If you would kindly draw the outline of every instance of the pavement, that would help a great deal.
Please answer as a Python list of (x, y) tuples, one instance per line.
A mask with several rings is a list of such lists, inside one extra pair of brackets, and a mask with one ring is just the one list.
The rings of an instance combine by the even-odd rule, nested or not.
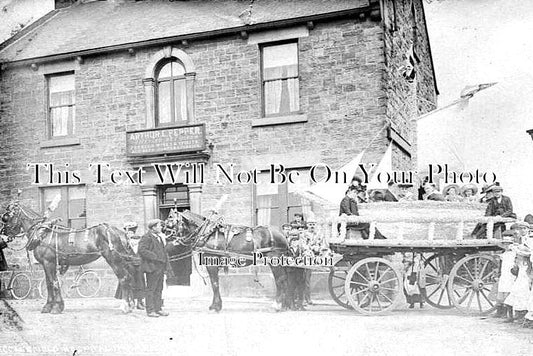
[[(275, 312), (269, 299), (225, 298), (221, 313), (207, 311), (211, 300), (204, 298), (175, 297), (164, 301), (169, 317), (148, 318), (142, 310), (125, 315), (118, 309), (120, 301), (110, 298), (86, 299), (67, 299), (64, 313), (59, 315), (40, 314), (43, 300), (10, 301), (0, 308), (0, 355), (199, 355), (379, 355), (531, 355), (533, 351), (533, 329), (525, 329), (490, 318), (470, 317), (453, 310), (438, 310), (427, 306), (423, 309), (409, 309), (402, 307), (385, 316), (364, 316), (338, 306), (329, 300), (318, 301), (304, 311)], [(9, 307), (18, 315), (9, 316)]]

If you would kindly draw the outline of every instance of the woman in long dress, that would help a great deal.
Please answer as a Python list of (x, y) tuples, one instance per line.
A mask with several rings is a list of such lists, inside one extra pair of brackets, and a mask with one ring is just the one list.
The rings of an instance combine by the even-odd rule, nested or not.
[(513, 319), (507, 319), (510, 321), (518, 320), (519, 322), (523, 320), (528, 310), (528, 306), (530, 290), (529, 286), (528, 265), (530, 252), (524, 245), (520, 245), (517, 249), (516, 265), (518, 266), (518, 275), (512, 286), (511, 291), (504, 303), (512, 307), (515, 314)]

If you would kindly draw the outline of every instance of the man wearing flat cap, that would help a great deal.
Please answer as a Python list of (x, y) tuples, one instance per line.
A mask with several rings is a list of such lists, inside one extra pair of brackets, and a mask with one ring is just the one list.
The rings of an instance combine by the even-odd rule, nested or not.
[[(488, 189), (487, 192), (493, 192), (494, 196), (493, 198), (489, 200), (485, 214), (485, 216), (496, 216), (505, 217), (516, 218), (516, 214), (513, 213), (513, 208), (511, 200), (509, 197), (502, 195), (503, 189), (497, 181), (493, 186)], [(495, 232), (499, 230), (502, 232), (506, 230), (505, 223), (495, 223), (494, 226), (494, 230)]]
[[(485, 189), (486, 195), (490, 194), (494, 196), (488, 200), (485, 216), (496, 216), (516, 219), (516, 215), (513, 211), (512, 203), (510, 198), (502, 195), (503, 188), (501, 187), (499, 181), (490, 186)], [(482, 239), (486, 238), (486, 224), (478, 224), (472, 233), (475, 238)], [(494, 233), (496, 238), (506, 230), (505, 222), (494, 223)]]
[(165, 271), (169, 269), (169, 264), (168, 257), (165, 251), (164, 244), (161, 235), (163, 223), (160, 219), (153, 219), (148, 222), (147, 226), (149, 231), (141, 238), (138, 249), (138, 253), (142, 260), (141, 267), (146, 276), (146, 310), (148, 317), (168, 316), (168, 312), (162, 310), (162, 295), (164, 275)]

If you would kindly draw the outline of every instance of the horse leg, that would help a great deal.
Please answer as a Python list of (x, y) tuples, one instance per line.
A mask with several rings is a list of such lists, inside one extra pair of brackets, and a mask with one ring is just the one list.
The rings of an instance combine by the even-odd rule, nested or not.
[(47, 290), (47, 300), (46, 304), (42, 307), (41, 313), (50, 313), (54, 302), (54, 292), (53, 283), (54, 279), (53, 279), (51, 270), (55, 268), (55, 264), (46, 262), (47, 261), (42, 261), (41, 263), (43, 267), (43, 271), (44, 271)]
[[(61, 290), (59, 286), (59, 282), (57, 276), (57, 271), (55, 262), (49, 262), (47, 260), (43, 266), (47, 275), (47, 285), (49, 292), (49, 301), (51, 306), (50, 313), (53, 314), (59, 314), (63, 311), (64, 307), (64, 303), (61, 294)], [(50, 302), (50, 290), (52, 290), (52, 297)]]
[(207, 270), (210, 280), (213, 292), (213, 300), (209, 310), (214, 310), (218, 313), (222, 308), (222, 301), (220, 296), (219, 283), (219, 266), (207, 266)]
[(280, 266), (271, 266), (271, 270), (273, 274), (276, 286), (276, 297), (273, 306), (276, 311), (279, 311), (287, 307), (287, 276), (286, 272), (284, 268)]

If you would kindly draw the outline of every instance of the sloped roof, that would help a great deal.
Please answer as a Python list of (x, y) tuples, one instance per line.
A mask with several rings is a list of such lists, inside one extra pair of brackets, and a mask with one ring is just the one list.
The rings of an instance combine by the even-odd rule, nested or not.
[[(244, 27), (245, 23), (238, 15), (249, 8), (250, 1), (236, 0), (211, 0), (172, 1), (166, 0), (142, 1), (114, 1), (96, 1), (83, 4), (79, 3), (70, 7), (54, 11), (43, 21), (26, 29), (15, 38), (4, 44), (4, 48), (0, 50), (0, 62), (12, 62), (61, 54), (72, 53), (114, 46), (179, 36), (183, 36)], [(253, 5), (251, 18), (254, 25), (303, 17), (331, 14), (369, 6), (369, 0), (256, 0)]]

